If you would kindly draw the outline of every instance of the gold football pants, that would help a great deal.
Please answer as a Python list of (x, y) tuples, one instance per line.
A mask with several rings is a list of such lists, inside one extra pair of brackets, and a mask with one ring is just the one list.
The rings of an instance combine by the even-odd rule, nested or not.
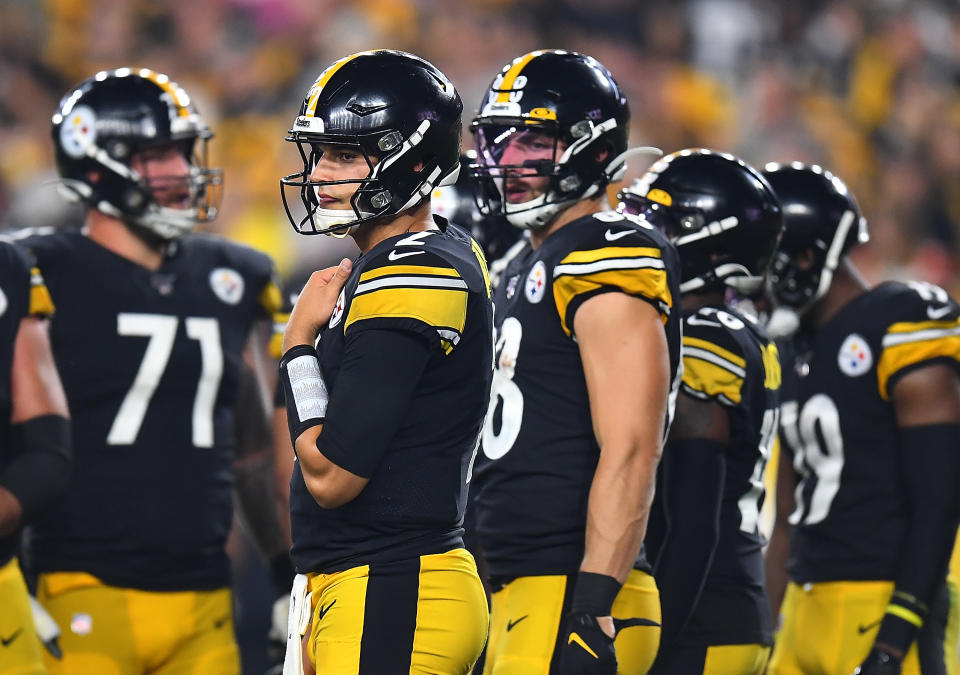
[[(850, 675), (868, 654), (872, 646), (893, 591), (893, 583), (882, 581), (851, 582), (841, 581), (799, 585), (792, 582), (788, 585), (782, 607), (783, 624), (778, 634), (767, 675)], [(935, 672), (946, 672), (945, 654), (948, 649), (946, 633), (950, 632), (948, 617), (946, 631), (939, 629), (928, 619), (925, 630), (910, 648), (902, 664), (902, 675), (921, 675), (921, 662), (935, 664)], [(950, 616), (957, 611), (951, 602)]]
[(473, 557), (465, 549), (455, 549), (449, 552), (394, 562), (361, 566), (336, 573), (307, 575), (313, 610), (306, 649), (307, 657), (319, 675), (382, 675), (395, 673), (461, 675), (469, 673), (480, 654), (487, 636), (488, 612), (486, 600)]
[[(483, 675), (548, 675), (564, 629), (564, 616), (572, 598), (571, 591), (575, 575), (518, 577), (493, 594), (490, 637)], [(620, 631), (615, 642), (620, 675), (643, 675), (652, 665), (659, 645), (660, 627), (634, 626)], [(633, 569), (613, 604), (612, 615), (616, 618), (645, 618), (661, 622), (659, 596), (653, 576)]]
[(42, 647), (36, 635), (27, 589), (16, 558), (0, 567), (0, 673), (7, 675), (41, 675), (47, 672), (43, 664)]
[(108, 586), (92, 575), (80, 572), (59, 572), (40, 575), (37, 598), (60, 626), (63, 660), (56, 660), (44, 653), (44, 658), (51, 675), (236, 675), (240, 672), (238, 649), (235, 640), (231, 593), (228, 588), (209, 591), (154, 592)]

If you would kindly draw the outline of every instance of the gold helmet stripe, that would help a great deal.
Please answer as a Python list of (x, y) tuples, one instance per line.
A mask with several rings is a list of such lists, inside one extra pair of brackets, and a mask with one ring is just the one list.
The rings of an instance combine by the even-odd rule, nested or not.
[(496, 102), (509, 102), (510, 93), (517, 77), (528, 63), (536, 57), (544, 53), (542, 50), (536, 50), (516, 59), (503, 77), (498, 89), (501, 90), (497, 97)]
[(339, 69), (352, 60), (360, 56), (372, 54), (381, 50), (367, 50), (350, 55), (336, 61), (321, 73), (307, 94), (307, 108), (304, 114), (312, 117), (315, 113), (320, 94), (328, 82)]
[(170, 95), (171, 99), (177, 107), (177, 114), (181, 117), (187, 117), (191, 114), (188, 108), (190, 104), (190, 99), (186, 92), (178, 85), (174, 82), (170, 81), (169, 77), (165, 75), (146, 68), (141, 68), (138, 72), (140, 76), (154, 83), (166, 93)]

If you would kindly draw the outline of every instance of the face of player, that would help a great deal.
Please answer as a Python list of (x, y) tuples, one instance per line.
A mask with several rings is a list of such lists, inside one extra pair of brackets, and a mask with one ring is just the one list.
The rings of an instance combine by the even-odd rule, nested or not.
[(556, 142), (552, 135), (541, 131), (529, 130), (521, 130), (506, 139), (500, 161), (501, 165), (521, 167), (525, 168), (507, 169), (504, 188), (506, 201), (510, 203), (523, 203), (538, 197), (547, 191), (550, 179), (548, 176), (537, 176), (538, 171), (534, 163), (540, 161), (555, 162), (566, 148), (566, 143), (561, 140)]
[[(337, 181), (354, 181), (342, 184), (326, 184), (315, 187), (316, 195), (320, 208), (334, 210), (349, 210), (353, 208), (350, 201), (357, 190), (360, 182), (370, 174), (371, 168), (361, 151), (357, 147), (326, 144), (313, 144), (312, 147), (316, 163), (309, 177), (310, 181), (321, 183)], [(371, 162), (375, 165), (378, 159), (371, 157)]]
[(191, 166), (184, 144), (176, 143), (154, 147), (135, 153), (132, 157), (130, 167), (142, 176), (151, 190), (154, 200), (159, 206), (180, 209), (191, 208), (194, 198), (191, 188)]

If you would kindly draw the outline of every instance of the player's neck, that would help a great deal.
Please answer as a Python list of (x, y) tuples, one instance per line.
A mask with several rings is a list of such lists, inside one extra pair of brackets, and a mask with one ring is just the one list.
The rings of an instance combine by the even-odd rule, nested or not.
[(151, 243), (138, 236), (125, 224), (120, 220), (104, 214), (94, 209), (89, 209), (84, 233), (93, 241), (112, 252), (148, 269), (157, 270), (162, 266), (167, 243)]
[(430, 200), (417, 207), (406, 211), (394, 218), (384, 223), (371, 223), (360, 227), (351, 235), (362, 253), (367, 253), (379, 243), (389, 238), (409, 232), (413, 233), (437, 228), (431, 216)]
[(530, 237), (531, 247), (535, 250), (552, 234), (571, 222), (578, 219), (603, 210), (605, 196), (602, 192), (597, 198), (581, 200), (561, 211), (545, 226), (539, 229), (530, 231)]
[(824, 296), (806, 315), (803, 322), (812, 332), (816, 333), (826, 325), (845, 306), (868, 289), (869, 285), (863, 278), (849, 260), (845, 258), (837, 269), (829, 290)]

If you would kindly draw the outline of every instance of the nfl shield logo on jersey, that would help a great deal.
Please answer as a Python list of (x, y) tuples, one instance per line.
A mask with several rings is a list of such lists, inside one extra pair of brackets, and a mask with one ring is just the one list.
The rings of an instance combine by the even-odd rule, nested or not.
[(535, 304), (541, 301), (545, 292), (546, 284), (546, 273), (545, 266), (543, 261), (538, 261), (531, 270), (526, 281), (526, 296), (528, 301)]
[(864, 338), (856, 334), (851, 334), (843, 342), (838, 354), (838, 364), (841, 371), (848, 376), (855, 377), (863, 375), (871, 369), (872, 363), (872, 353), (869, 346)]
[(239, 303), (243, 296), (244, 288), (244, 279), (237, 271), (229, 268), (217, 268), (211, 271), (209, 279), (211, 287), (217, 297), (225, 303), (231, 305), (235, 305)]

